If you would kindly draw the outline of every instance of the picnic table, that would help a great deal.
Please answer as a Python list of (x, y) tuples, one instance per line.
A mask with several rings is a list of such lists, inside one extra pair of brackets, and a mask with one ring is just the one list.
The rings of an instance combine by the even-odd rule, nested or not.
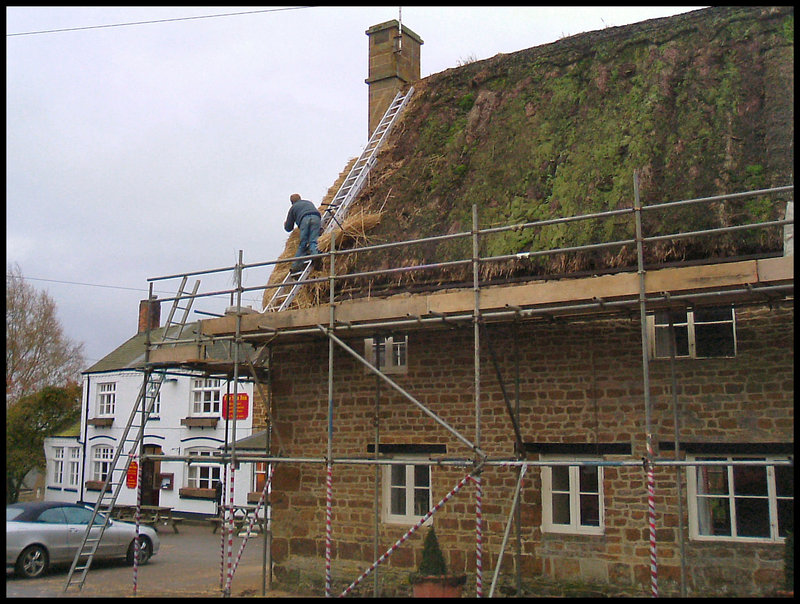
[[(237, 533), (245, 530), (255, 512), (257, 506), (253, 505), (233, 505), (234, 515), (234, 527)], [(222, 509), (220, 509), (220, 513), (216, 516), (206, 519), (213, 524), (213, 528), (212, 532), (216, 533), (223, 523), (224, 518)], [(258, 529), (263, 531), (265, 519), (265, 506), (262, 506), (257, 519), (253, 526), (254, 530)], [(229, 508), (229, 506), (224, 507)]]
[[(157, 530), (157, 525), (160, 524), (170, 525), (176, 534), (179, 532), (177, 525), (183, 520), (180, 518), (174, 518), (172, 514), (173, 507), (160, 506), (142, 505), (140, 508), (140, 523), (150, 525)], [(125, 521), (135, 521), (136, 506), (130, 505), (116, 505), (112, 517)]]

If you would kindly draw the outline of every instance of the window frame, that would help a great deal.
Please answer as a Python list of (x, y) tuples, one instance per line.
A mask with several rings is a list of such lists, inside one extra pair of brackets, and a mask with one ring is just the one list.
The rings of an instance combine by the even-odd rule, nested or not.
[[(365, 338), (364, 342), (365, 358), (372, 366), (377, 368), (386, 374), (405, 374), (408, 370), (408, 336), (392, 335), (394, 336), (377, 336), (370, 338)], [(384, 353), (388, 347), (393, 353), (388, 356)], [(365, 367), (365, 372), (370, 373), (369, 369)]]
[[(567, 468), (568, 472), (569, 488), (568, 492), (556, 491), (556, 494), (567, 494), (569, 498), (570, 514), (570, 524), (558, 523), (553, 521), (553, 481), (552, 472), (554, 466), (542, 466), (542, 531), (546, 533), (585, 535), (603, 535), (605, 531), (604, 474), (602, 465), (585, 466), (577, 465), (559, 466)], [(598, 525), (580, 524), (580, 497), (590, 495), (597, 497), (598, 507)], [(581, 467), (590, 467), (596, 470), (597, 491), (580, 491), (580, 473)], [(549, 455), (542, 457), (542, 461), (572, 461), (576, 462), (587, 461), (597, 462), (602, 461), (602, 457), (583, 455), (578, 456), (568, 455)]]
[(116, 382), (98, 382), (97, 387), (97, 400), (96, 413), (97, 417), (113, 417), (115, 412), (116, 402)]
[(253, 463), (252, 482), (252, 492), (261, 493), (267, 480), (268, 472), (268, 462), (262, 461), (258, 461)]
[[(223, 383), (221, 379), (217, 378), (196, 377), (192, 379), (190, 387), (190, 417), (217, 417), (221, 416), (221, 408)], [(216, 391), (216, 399), (205, 400), (204, 396), (200, 401), (196, 395), (208, 393), (212, 394)], [(205, 410), (204, 406), (209, 406), (211, 410)]]
[[(160, 419), (161, 401), (161, 387), (158, 387), (158, 391), (154, 400), (152, 409), (147, 419)], [(152, 392), (157, 386), (154, 382), (148, 382), (148, 397), (153, 393)]]
[[(686, 470), (689, 523), (689, 535), (691, 540), (704, 542), (767, 543), (783, 543), (786, 538), (780, 535), (778, 505), (778, 501), (793, 500), (793, 496), (778, 495), (775, 473), (776, 466), (767, 466), (725, 465), (723, 466), (687, 466)], [(767, 503), (769, 536), (738, 535), (737, 518), (737, 500), (766, 499)], [(699, 529), (700, 518), (698, 502), (702, 499), (710, 499), (726, 500), (730, 534), (724, 535), (702, 534)], [(765, 469), (766, 495), (736, 493), (736, 479), (735, 468), (761, 467)], [(720, 467), (725, 469), (726, 493), (697, 493), (698, 470), (710, 467)], [(787, 461), (789, 456), (766, 454), (712, 454), (687, 455), (687, 461), (719, 460), (724, 461), (756, 460), (771, 461)]]
[[(682, 321), (672, 322), (677, 334), (678, 330), (685, 331), (687, 344), (687, 354), (681, 354), (676, 350), (675, 359), (706, 359), (735, 358), (738, 354), (738, 347), (736, 313), (733, 305), (699, 307), (698, 309), (686, 307), (686, 319)], [(729, 325), (730, 325), (733, 353), (721, 355), (704, 356), (697, 353), (697, 334), (698, 326), (717, 325)], [(660, 349), (658, 339), (659, 330), (664, 330), (669, 338), (669, 322), (657, 322), (658, 315), (675, 311), (667, 309), (647, 314), (648, 353), (651, 360), (669, 359), (671, 346), (667, 343), (667, 350)], [(696, 311), (709, 310), (714, 309), (730, 309), (730, 319), (704, 320), (697, 320)]]
[(109, 445), (100, 444), (92, 447), (92, 480), (100, 482), (104, 482), (111, 471), (111, 465), (114, 455), (114, 447)]
[(55, 486), (63, 486), (64, 482), (64, 471), (65, 453), (66, 446), (53, 446), (53, 465), (52, 484)]
[[(382, 470), (381, 507), (381, 519), (384, 524), (409, 526), (414, 524), (433, 507), (433, 480), (432, 463), (411, 463), (409, 464), (386, 464)], [(403, 486), (405, 493), (405, 500), (406, 512), (410, 509), (412, 513), (400, 514), (392, 513), (392, 489), (398, 487), (392, 484), (393, 468), (404, 468), (405, 482)], [(427, 506), (424, 512), (416, 513), (414, 508), (416, 490), (428, 489)], [(415, 468), (422, 467), (427, 469), (427, 485), (417, 485)], [(421, 455), (403, 455), (392, 458), (401, 461), (427, 461), (429, 457)], [(432, 516), (422, 524), (428, 527), (432, 522)]]
[[(185, 483), (186, 488), (201, 489), (213, 489), (216, 481), (222, 482), (221, 473), (221, 465), (218, 463), (206, 463), (195, 461), (190, 463), (186, 462)], [(186, 455), (211, 456), (215, 453), (213, 449), (202, 447), (184, 450)], [(201, 470), (208, 470), (208, 477), (203, 477), (198, 475)], [(207, 481), (209, 485), (201, 486), (204, 481)]]
[(68, 487), (78, 487), (80, 484), (81, 449), (81, 448), (75, 445), (74, 447), (68, 447), (69, 452), (68, 473)]

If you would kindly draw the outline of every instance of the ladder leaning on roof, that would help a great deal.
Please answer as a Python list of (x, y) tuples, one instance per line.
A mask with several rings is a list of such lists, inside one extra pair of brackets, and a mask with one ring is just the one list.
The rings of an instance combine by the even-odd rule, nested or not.
[[(100, 542), (108, 525), (122, 486), (126, 481), (127, 471), (131, 462), (138, 458), (140, 446), (144, 433), (144, 426), (150, 416), (165, 376), (164, 371), (153, 371), (150, 367), (145, 366), (145, 377), (122, 434), (99, 494), (81, 543), (72, 562), (63, 591), (67, 592), (71, 586), (81, 590)], [(183, 289), (188, 278), (184, 276), (165, 325), (162, 344), (178, 339), (185, 326), (187, 318), (200, 282), (195, 283), (192, 294), (188, 296)], [(173, 320), (176, 309), (184, 311), (179, 322)], [(188, 303), (183, 308), (178, 305), (188, 299)], [(172, 334), (167, 335), (171, 327), (175, 327)], [(138, 471), (138, 479), (141, 479), (141, 467)]]
[[(378, 152), (395, 122), (415, 90), (411, 86), (407, 92), (399, 91), (385, 113), (369, 140), (361, 155), (354, 164), (335, 196), (326, 206), (322, 216), (323, 232), (330, 232), (336, 225), (340, 225), (347, 213), (349, 206), (361, 190), (369, 172), (376, 161)], [(288, 272), (265, 308), (266, 311), (282, 311), (286, 309), (302, 286), (311, 269), (311, 261), (307, 260), (300, 274)]]

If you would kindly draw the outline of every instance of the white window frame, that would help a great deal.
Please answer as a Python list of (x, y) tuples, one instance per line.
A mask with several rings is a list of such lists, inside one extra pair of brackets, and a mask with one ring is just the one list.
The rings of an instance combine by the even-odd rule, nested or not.
[(55, 446), (53, 449), (53, 470), (52, 481), (54, 486), (62, 486), (64, 482), (64, 470), (65, 450), (65, 446)]
[[(368, 338), (364, 339), (365, 351), (365, 358), (372, 366), (376, 367), (386, 374), (402, 374), (407, 373), (408, 365), (408, 336), (396, 336), (392, 336)], [(388, 355), (385, 353), (386, 349), (392, 352)], [(369, 372), (369, 369), (365, 367), (365, 372)]]
[[(149, 415), (149, 418), (156, 418), (156, 419), (160, 417), (160, 412), (161, 402), (160, 398), (161, 392), (161, 387), (163, 387), (163, 383), (159, 388), (153, 403), (153, 407)], [(148, 395), (152, 396), (152, 392), (157, 386), (157, 384), (151, 381), (148, 385)]]
[(97, 384), (97, 416), (113, 416), (115, 412), (116, 382), (101, 382)]
[[(382, 521), (387, 524), (408, 525), (413, 525), (433, 507), (433, 476), (431, 464), (388, 464), (383, 467), (382, 480)], [(394, 489), (403, 491), (405, 504), (405, 514), (392, 513), (392, 494)], [(427, 491), (427, 500), (425, 510), (420, 513), (414, 509), (415, 493)], [(415, 479), (415, 471), (417, 467), (426, 468), (428, 485), (416, 484)], [(404, 486), (392, 485), (392, 478), (393, 472), (400, 472), (404, 479)], [(426, 456), (403, 456), (394, 458), (397, 460), (426, 460)], [(424, 524), (429, 526), (432, 522), (432, 516)]]
[[(733, 358), (737, 356), (736, 317), (735, 309), (731, 306), (720, 306), (713, 309), (730, 308), (730, 319), (704, 321), (697, 318), (696, 314), (699, 310), (691, 309), (686, 309), (686, 320), (673, 322), (673, 326), (676, 331), (685, 331), (688, 351), (684, 354), (676, 350), (675, 358), (684, 359), (690, 358), (694, 359), (715, 358)], [(698, 328), (707, 325), (727, 325), (730, 324), (733, 349), (733, 355), (724, 355), (702, 356), (697, 353)], [(653, 313), (647, 315), (648, 345), (650, 359), (669, 359), (671, 346), (668, 321), (664, 314), (671, 311), (666, 310)], [(659, 333), (664, 333), (666, 344), (659, 346)], [(656, 323), (657, 317), (662, 318), (662, 322)]]
[(80, 447), (69, 447), (69, 458), (68, 481), (68, 485), (71, 487), (78, 487), (80, 482)]
[[(788, 496), (779, 496), (776, 491), (775, 466), (763, 466), (766, 472), (767, 495), (748, 495), (735, 493), (736, 486), (734, 469), (741, 466), (727, 465), (725, 466), (687, 466), (687, 492), (689, 516), (689, 531), (690, 539), (698, 541), (768, 543), (783, 543), (786, 539), (779, 535), (778, 518), (778, 501), (794, 499)], [(737, 534), (736, 499), (754, 499), (767, 500), (769, 536), (741, 536)], [(699, 502), (705, 499), (723, 501), (727, 503), (727, 510), (730, 523), (730, 535), (713, 535), (701, 533), (700, 524)], [(704, 468), (712, 468), (717, 471), (725, 471), (727, 493), (698, 493), (697, 478)], [(688, 461), (714, 460), (725, 461), (753, 459), (767, 461), (788, 460), (787, 456), (763, 455), (752, 455), (699, 454), (686, 457)]]
[[(591, 535), (603, 535), (605, 529), (604, 494), (603, 482), (604, 478), (603, 467), (598, 465), (584, 466), (597, 471), (597, 491), (580, 491), (580, 465), (563, 466), (559, 465), (560, 471), (566, 468), (568, 473), (569, 491), (556, 491), (556, 494), (568, 494), (570, 511), (570, 524), (553, 522), (553, 466), (542, 466), (542, 531), (549, 533), (561, 533)], [(599, 526), (591, 525), (581, 523), (580, 495), (598, 497)], [(602, 458), (590, 456), (548, 456), (541, 459), (545, 461), (602, 461)]]
[[(192, 464), (187, 463), (187, 469), (185, 475), (185, 486), (189, 488), (200, 488), (213, 489), (216, 481), (221, 481), (221, 464), (217, 463), (207, 463), (192, 461)], [(212, 449), (204, 448), (195, 448), (185, 450), (186, 455), (212, 456), (214, 452)]]
[(215, 378), (209, 378), (201, 377), (199, 378), (192, 378), (191, 387), (191, 400), (190, 415), (194, 417), (209, 416), (221, 416), (222, 388), (222, 380)]
[(267, 470), (268, 468), (268, 462), (254, 462), (253, 466), (252, 483), (252, 492), (256, 492), (260, 493), (263, 489), (263, 484), (259, 488), (259, 479), (260, 477), (265, 484), (268, 474)]
[(105, 445), (97, 445), (92, 448), (92, 480), (101, 482), (105, 481), (111, 469), (111, 465), (114, 455), (114, 450), (113, 446)]

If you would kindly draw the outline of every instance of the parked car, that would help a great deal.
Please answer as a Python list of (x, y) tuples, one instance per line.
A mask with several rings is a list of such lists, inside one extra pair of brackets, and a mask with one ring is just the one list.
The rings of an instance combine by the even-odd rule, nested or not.
[[(82, 542), (88, 524), (92, 515), (92, 509), (87, 506), (71, 503), (46, 501), (17, 503), (7, 506), (6, 523), (7, 567), (13, 567), (18, 575), (30, 578), (44, 575), (52, 564), (71, 563)], [(135, 524), (116, 520), (110, 520), (95, 554), (95, 559), (125, 558), (131, 565), (134, 559)], [(140, 540), (139, 563), (144, 564), (159, 551), (160, 541), (153, 527), (139, 526)], [(102, 524), (104, 520), (99, 513), (94, 524)], [(91, 532), (100, 531), (99, 527)]]

